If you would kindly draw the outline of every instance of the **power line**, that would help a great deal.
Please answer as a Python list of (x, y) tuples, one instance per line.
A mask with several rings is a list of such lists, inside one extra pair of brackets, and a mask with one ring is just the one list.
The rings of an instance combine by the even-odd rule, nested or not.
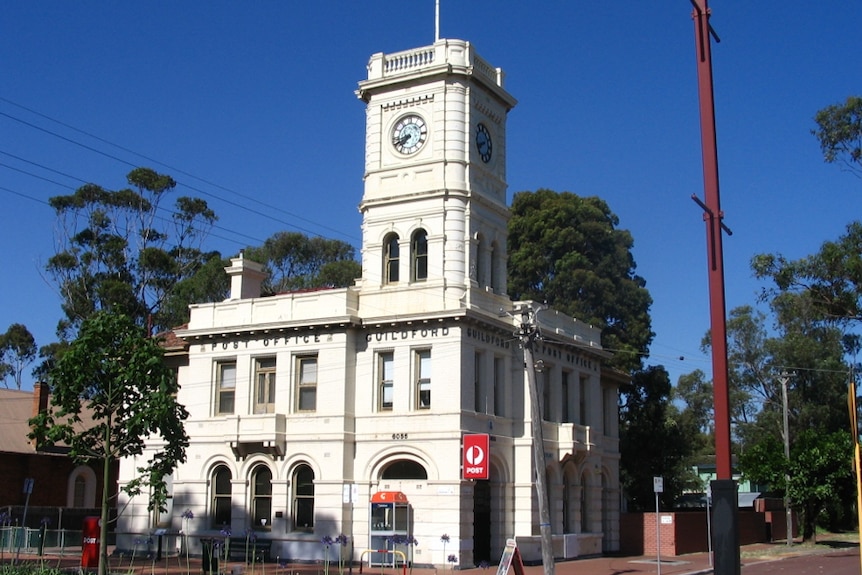
[[(4, 102), (73, 131), (168, 169), (176, 173), (184, 175), (210, 186), (227, 192), (271, 210), (279, 212), (317, 227), (354, 241), (359, 239), (352, 235), (283, 209), (214, 182), (210, 181), (108, 140), (5, 98), (0, 97), (0, 101)], [(139, 166), (123, 159), (93, 147), (4, 112), (0, 112), (2, 116), (92, 152), (132, 167)], [(321, 235), (310, 230), (277, 218), (267, 213), (251, 209), (246, 205), (228, 200), (218, 195), (202, 190), (185, 182), (177, 182), (189, 189), (216, 199), (259, 216), (265, 217), (277, 222), (315, 236)]]

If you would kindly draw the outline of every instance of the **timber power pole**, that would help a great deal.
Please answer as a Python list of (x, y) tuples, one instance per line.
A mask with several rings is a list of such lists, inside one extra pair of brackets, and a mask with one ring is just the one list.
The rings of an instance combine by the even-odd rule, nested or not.
[(555, 571), (550, 521), (549, 504), (546, 485), (546, 478), (542, 424), (542, 416), (539, 401), (535, 371), (535, 363), (533, 355), (533, 346), (539, 335), (536, 317), (539, 310), (534, 310), (530, 305), (524, 305), (521, 309), (521, 325), (518, 334), (524, 355), (525, 370), (529, 391), (531, 414), (531, 431), (535, 481), (539, 514), (543, 571), (543, 575), (554, 575)]
[(732, 476), (732, 468), (725, 301), (722, 241), (722, 231), (731, 232), (724, 223), (720, 202), (711, 53), (711, 39), (717, 36), (709, 23), (710, 13), (706, 0), (690, 0), (693, 7), (692, 17), (694, 21), (704, 186), (704, 202), (693, 195), (692, 199), (704, 210), (703, 218), (706, 224), (714, 401), (716, 468), (717, 480), (710, 482), (713, 499), (713, 532), (715, 556), (715, 575), (739, 575), (741, 571), (738, 526), (738, 502), (737, 485)]
[[(781, 386), (782, 394), (783, 431), (784, 449), (785, 458), (788, 463), (790, 462), (790, 446), (789, 423), (788, 392), (787, 387), (791, 377), (790, 373), (784, 371), (777, 377)], [(790, 478), (789, 471), (785, 471), (785, 492), (784, 497), (786, 528), (786, 546), (792, 546), (793, 542), (792, 515), (789, 494)]]

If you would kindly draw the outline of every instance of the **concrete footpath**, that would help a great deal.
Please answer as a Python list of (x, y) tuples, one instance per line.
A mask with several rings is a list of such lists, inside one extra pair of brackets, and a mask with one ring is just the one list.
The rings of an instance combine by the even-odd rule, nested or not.
[[(708, 553), (694, 553), (680, 556), (662, 557), (660, 569), (655, 556), (597, 557), (555, 563), (555, 575), (635, 575), (639, 574), (692, 575), (708, 574), (714, 572)], [(129, 575), (204, 575), (201, 558), (170, 557), (157, 561), (145, 556), (130, 557), (113, 554), (109, 558), (110, 573)], [(835, 544), (805, 545), (798, 544), (788, 548), (784, 543), (757, 544), (741, 547), (742, 565), (780, 560), (799, 555), (822, 554), (839, 549), (858, 548), (858, 542), (843, 541)], [(242, 562), (231, 561), (219, 564), (221, 575), (341, 575), (337, 564), (330, 564), (327, 574), (322, 564), (294, 564), (260, 563), (245, 566)], [(496, 575), (497, 567), (460, 569), (420, 567), (412, 568), (373, 567), (353, 565), (351, 569), (345, 566), (343, 575)], [(48, 552), (42, 557), (21, 553), (18, 561), (43, 564), (47, 567), (59, 567), (65, 570), (75, 570), (80, 567), (80, 555), (69, 549), (63, 556)], [(542, 575), (544, 571), (542, 565), (525, 566), (525, 575)], [(7, 552), (0, 562), (8, 565), (15, 556)]]

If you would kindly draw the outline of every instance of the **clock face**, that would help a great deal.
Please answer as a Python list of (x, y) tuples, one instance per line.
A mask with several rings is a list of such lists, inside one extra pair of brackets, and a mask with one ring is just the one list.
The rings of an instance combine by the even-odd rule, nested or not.
[(492, 156), (492, 142), (490, 134), (488, 130), (484, 124), (480, 123), (477, 125), (475, 141), (478, 153), (484, 163), (488, 163)]
[(424, 120), (418, 115), (412, 114), (403, 117), (397, 121), (392, 132), (392, 139), (393, 145), (398, 152), (409, 155), (417, 152), (421, 149), (425, 142), (427, 137), (427, 127)]

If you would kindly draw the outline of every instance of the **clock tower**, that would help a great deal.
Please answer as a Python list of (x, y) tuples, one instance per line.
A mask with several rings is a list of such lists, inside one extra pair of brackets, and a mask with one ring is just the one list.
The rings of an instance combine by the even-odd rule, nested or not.
[(397, 313), (429, 313), (472, 306), (488, 309), (506, 300), (506, 242), (508, 211), (506, 200), (506, 118), (516, 101), (503, 87), (504, 72), (483, 60), (469, 42), (442, 38), (430, 46), (392, 54), (374, 53), (368, 64), (368, 78), (360, 82), (357, 96), (366, 103), (366, 134), (364, 192), (359, 208), (363, 215), (361, 299), (364, 317)]

